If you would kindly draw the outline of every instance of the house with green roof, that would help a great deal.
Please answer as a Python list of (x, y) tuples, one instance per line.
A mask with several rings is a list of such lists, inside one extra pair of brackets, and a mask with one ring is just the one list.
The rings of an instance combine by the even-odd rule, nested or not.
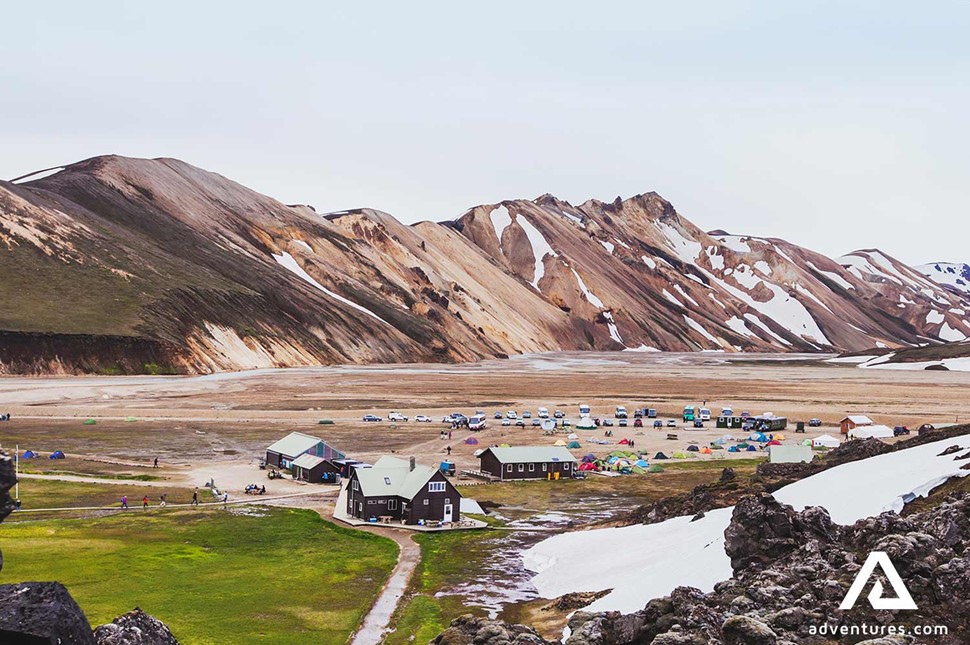
[(406, 524), (422, 524), (438, 522), (459, 522), (461, 495), (438, 468), (416, 464), (413, 458), (406, 460), (384, 455), (370, 467), (354, 467), (346, 485), (347, 514), (364, 521), (377, 521), (384, 520)]

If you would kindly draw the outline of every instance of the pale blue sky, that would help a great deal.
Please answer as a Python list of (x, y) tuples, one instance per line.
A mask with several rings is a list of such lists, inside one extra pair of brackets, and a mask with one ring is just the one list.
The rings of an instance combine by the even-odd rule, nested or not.
[(910, 262), (967, 261), (970, 130), (970, 4), (958, 2), (632, 2), (344, 3), (329, 7), (307, 2), (52, 2), (5, 6), (0, 51), (0, 177), (11, 178), (29, 171), (105, 153), (175, 157), (217, 172), (287, 202), (311, 203), (321, 211), (371, 205), (406, 221), (451, 219), (472, 205), (551, 192), (574, 203), (656, 190), (702, 228), (781, 237), (832, 255), (871, 245)]

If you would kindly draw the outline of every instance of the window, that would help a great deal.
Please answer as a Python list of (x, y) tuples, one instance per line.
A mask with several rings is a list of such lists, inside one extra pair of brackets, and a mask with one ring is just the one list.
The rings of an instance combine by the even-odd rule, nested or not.
[(353, 490), (355, 491), (359, 491), (359, 485), (357, 480), (355, 479), (353, 482)]
[(568, 463), (564, 463), (563, 466), (563, 470), (566, 471), (570, 470), (570, 464)]
[(542, 464), (542, 470), (543, 472), (547, 472), (548, 468), (548, 464), (544, 464), (546, 463)]
[(424, 499), (423, 502), (424, 505), (427, 506), (429, 505), (429, 501), (428, 499)]
[(529, 467), (529, 472), (534, 472), (535, 470), (535, 464), (531, 464), (530, 462)]
[(506, 471), (508, 472), (512, 472), (513, 470), (513, 466), (510, 464), (506, 466)]
[(524, 468), (524, 464), (518, 464), (518, 472), (524, 472), (525, 466)]
[(451, 502), (450, 498), (445, 498), (444, 503), (446, 505), (450, 505), (451, 503)]
[(386, 485), (391, 485), (391, 481), (389, 477), (384, 477), (384, 481)]
[(397, 508), (397, 500), (391, 499), (392, 500), (388, 500), (387, 505), (388, 510), (396, 510)]
[(369, 505), (373, 505), (377, 502), (374, 500), (367, 500), (367, 504)]
[(428, 485), (428, 489), (429, 493), (445, 492), (446, 488), (445, 482), (430, 482)]

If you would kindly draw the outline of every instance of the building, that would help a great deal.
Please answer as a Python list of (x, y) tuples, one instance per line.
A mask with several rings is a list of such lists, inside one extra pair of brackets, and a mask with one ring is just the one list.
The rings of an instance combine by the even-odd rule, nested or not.
[(768, 446), (770, 463), (803, 463), (812, 462), (814, 455), (811, 446), (798, 444), (794, 445), (783, 445)]
[(461, 495), (438, 468), (414, 464), (414, 459), (407, 461), (385, 455), (369, 468), (353, 468), (347, 483), (347, 514), (365, 521), (386, 519), (411, 525), (435, 522), (460, 522), (460, 507)]
[(862, 439), (873, 438), (883, 439), (895, 437), (893, 429), (883, 425), (867, 425), (863, 426), (858, 426), (848, 431), (848, 439)]
[(341, 472), (339, 465), (320, 457), (307, 453), (300, 456), (291, 462), (292, 475), (294, 480), (312, 483), (338, 483)]
[(320, 438), (293, 431), (267, 448), (265, 461), (268, 465), (287, 470), (301, 455), (310, 455), (321, 458), (330, 463), (331, 472), (340, 472), (339, 468), (333, 465), (333, 460), (346, 458), (345, 454), (328, 445)]
[(844, 418), (840, 421), (841, 434), (848, 434), (849, 431), (857, 427), (868, 426), (874, 425), (874, 423), (868, 416), (862, 415), (851, 415)]
[(545, 479), (557, 479), (571, 477), (577, 470), (577, 461), (567, 448), (556, 446), (529, 446), (525, 447), (490, 447), (477, 456), (480, 460), (480, 470), (502, 480)]

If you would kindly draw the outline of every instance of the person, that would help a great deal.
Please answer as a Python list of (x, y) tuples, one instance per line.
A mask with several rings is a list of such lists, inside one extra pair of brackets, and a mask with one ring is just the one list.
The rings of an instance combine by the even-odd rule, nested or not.
[(121, 508), (124, 509), (128, 509), (128, 499), (126, 495), (121, 497)]
[(153, 464), (153, 468), (158, 468), (158, 458), (156, 457), (155, 456)]
[(196, 488), (193, 492), (192, 496), (192, 500), (191, 503), (194, 505), (198, 506), (198, 489)]
[(143, 509), (147, 509), (149, 506), (149, 499), (147, 495), (145, 495), (142, 501), (143, 505)]
[(447, 455), (450, 456), (451, 452), (451, 446), (447, 446), (446, 449)]
[(161, 494), (160, 497), (159, 506), (161, 507), (165, 507), (167, 503), (167, 494)]
[(452, 433), (450, 430), (448, 433), (448, 440), (451, 440), (452, 438)]
[(260, 490), (260, 494), (265, 494), (266, 492), (266, 490), (265, 485), (263, 485)]
[(224, 504), (224, 508), (227, 507), (228, 498), (228, 494), (226, 491), (223, 495), (223, 500), (222, 500)]

